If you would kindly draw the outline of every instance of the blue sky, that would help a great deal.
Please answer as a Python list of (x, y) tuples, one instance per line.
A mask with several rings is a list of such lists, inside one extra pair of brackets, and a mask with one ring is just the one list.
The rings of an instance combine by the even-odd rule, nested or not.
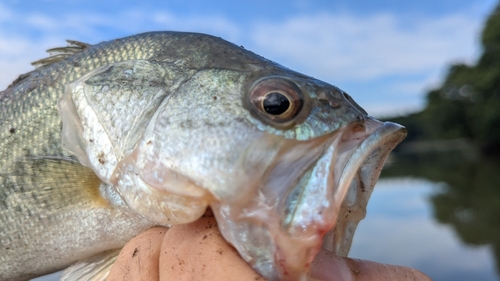
[(73, 39), (93, 43), (153, 30), (173, 30), (202, 32), (222, 37), (288, 67), (336, 85), (352, 95), (373, 116), (384, 116), (414, 111), (424, 107), (426, 90), (438, 85), (446, 73), (447, 65), (453, 62), (473, 63), (480, 53), (478, 38), (485, 18), (497, 3), (493, 0), (428, 0), (416, 1), (384, 0), (372, 1), (368, 0), (312, 1), (301, 0), (275, 1), (254, 0), (245, 2), (240, 1), (120, 1), (116, 0), (58, 1), (45, 0), (31, 1), (0, 1), (0, 90), (4, 88), (20, 74), (32, 69), (30, 62), (46, 56), (44, 49), (65, 45), (65, 39)]

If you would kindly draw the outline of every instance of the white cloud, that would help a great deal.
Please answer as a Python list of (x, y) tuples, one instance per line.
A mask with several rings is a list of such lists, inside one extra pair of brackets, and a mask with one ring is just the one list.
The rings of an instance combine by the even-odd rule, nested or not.
[(408, 96), (415, 95), (415, 93), (423, 92), (425, 90), (432, 88), (431, 86), (438, 86), (433, 84), (434, 81), (431, 81), (422, 83), (422, 81), (405, 81), (401, 82), (395, 82), (389, 86), (392, 93), (397, 93), (397, 95), (404, 95)]
[(423, 18), (409, 19), (390, 14), (378, 14), (364, 17), (345, 14), (325, 14), (316, 15), (304, 15), (291, 18), (284, 22), (273, 23), (269, 22), (258, 24), (253, 33), (253, 39), (260, 50), (270, 56), (289, 61), (311, 73), (324, 79), (337, 81), (348, 80), (363, 80), (376, 79), (384, 76), (416, 74), (434, 72), (451, 60), (464, 59), (470, 60), (475, 48), (476, 34), (480, 26), (478, 20), (459, 15), (450, 15), (439, 18)]
[[(194, 31), (210, 33), (224, 38), (231, 41), (236, 41), (240, 34), (240, 30), (237, 25), (222, 17), (210, 16), (200, 18), (194, 17), (182, 18), (165, 11), (158, 11), (152, 15), (146, 11), (124, 11), (113, 17), (97, 14), (70, 13), (62, 15), (48, 15), (37, 13), (26, 15), (22, 15), (0, 5), (0, 26), (0, 79), (0, 90), (5, 89), (16, 77), (33, 69), (30, 63), (47, 56), (44, 50), (55, 47), (65, 46), (65, 39), (72, 39), (95, 43), (105, 40), (113, 39), (118, 36), (110, 37), (101, 30), (112, 30), (123, 35), (149, 31), (160, 30)], [(10, 19), (9, 24), (15, 24), (17, 30), (26, 32), (19, 32), (5, 28), (6, 18)], [(29, 33), (35, 29), (38, 38), (33, 38)]]
[(25, 19), (25, 23), (33, 27), (33, 28), (45, 30), (53, 30), (59, 27), (61, 25), (53, 18), (51, 18), (47, 16), (39, 14), (33, 14), (35, 15), (28, 16), (26, 20)]
[[(7, 28), (0, 22), (0, 34), (3, 34), (0, 38), (0, 90), (4, 89), (15, 79), (21, 74), (28, 72), (35, 68), (30, 63), (48, 56), (45, 50), (52, 47), (65, 46), (66, 43), (57, 32), (46, 34), (39, 39), (34, 39), (27, 35)], [(52, 25), (52, 19), (41, 17), (35, 17), (33, 18), (26, 18), (26, 23), (30, 25), (38, 22), (42, 28), (47, 28)], [(14, 19), (17, 15), (10, 11), (8, 15)]]
[(0, 90), (4, 89), (16, 78), (21, 74), (28, 72), (34, 69), (34, 68), (30, 63), (38, 59), (45, 57), (46, 55), (43, 49), (40, 49), (40, 45), (45, 46), (54, 46), (55, 40), (48, 38), (40, 42), (36, 43), (26, 38), (15, 36), (3, 36), (0, 39)]
[(423, 102), (399, 102), (397, 103), (393, 101), (382, 98), (383, 102), (371, 103), (364, 103), (360, 105), (372, 116), (376, 118), (385, 118), (397, 116), (402, 116), (409, 113), (416, 112), (422, 109), (424, 105)]
[[(423, 106), (423, 102), (416, 102), (426, 86), (438, 84), (448, 61), (460, 59), (472, 60), (475, 49), (475, 35), (480, 26), (479, 20), (459, 15), (450, 15), (439, 18), (409, 19), (393, 14), (377, 14), (362, 17), (343, 13), (332, 13), (295, 15), (281, 22), (257, 22), (246, 24), (251, 27), (246, 30), (242, 23), (235, 22), (224, 16), (182, 16), (167, 10), (121, 10), (112, 15), (96, 13), (77, 13), (48, 14), (41, 12), (25, 14), (0, 6), (0, 89), (4, 88), (20, 74), (31, 70), (30, 62), (45, 57), (44, 49), (65, 45), (64, 39), (73, 39), (92, 43), (151, 30), (172, 30), (206, 32), (244, 46), (248, 49), (293, 69), (343, 87), (347, 82), (359, 85), (352, 93), (356, 100), (375, 116), (405, 113), (417, 110)], [(414, 79), (388, 79), (382, 88), (374, 89), (362, 84), (390, 77), (406, 77), (410, 75), (421, 78)], [(390, 97), (405, 95), (410, 99), (396, 103)], [(380, 93), (380, 99), (373, 103), (373, 94)], [(7, 20), (10, 27), (16, 26), (16, 30), (7, 29)], [(36, 32), (37, 37), (31, 37)]]

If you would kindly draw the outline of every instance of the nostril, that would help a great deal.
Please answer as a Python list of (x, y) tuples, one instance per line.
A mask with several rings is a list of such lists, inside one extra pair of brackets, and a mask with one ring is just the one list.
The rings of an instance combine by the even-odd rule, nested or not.
[(355, 125), (354, 125), (353, 129), (352, 129), (354, 133), (360, 132), (364, 132), (365, 128), (364, 124), (359, 123)]
[(329, 101), (329, 103), (330, 107), (335, 108), (339, 107), (339, 103), (334, 101)]

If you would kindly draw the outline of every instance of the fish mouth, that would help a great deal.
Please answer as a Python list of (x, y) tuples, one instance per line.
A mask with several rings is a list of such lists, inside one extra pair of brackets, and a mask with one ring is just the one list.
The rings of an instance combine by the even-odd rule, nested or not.
[(343, 256), (348, 254), (354, 232), (359, 221), (365, 216), (367, 203), (381, 171), (383, 164), (391, 150), (406, 136), (406, 129), (398, 124), (387, 122), (381, 122), (370, 117), (365, 117), (329, 135), (309, 141), (298, 142), (284, 146), (262, 179), (262, 183), (244, 206), (234, 204), (220, 203), (212, 205), (220, 229), (224, 237), (237, 249), (241, 256), (261, 274), (270, 280), (305, 280), (310, 267), (321, 248), (325, 251)]
[[(407, 132), (406, 128), (398, 124), (390, 122), (383, 122), (373, 119), (369, 119), (365, 124), (369, 127), (366, 132), (369, 136), (360, 143), (350, 156), (349, 159), (344, 167), (337, 185), (334, 198), (337, 215), (335, 227), (331, 229), (325, 234), (322, 247), (326, 250), (340, 256), (347, 256), (351, 246), (353, 236), (359, 221), (365, 217), (367, 204), (389, 154), (406, 136)], [(356, 133), (350, 137), (356, 137)]]

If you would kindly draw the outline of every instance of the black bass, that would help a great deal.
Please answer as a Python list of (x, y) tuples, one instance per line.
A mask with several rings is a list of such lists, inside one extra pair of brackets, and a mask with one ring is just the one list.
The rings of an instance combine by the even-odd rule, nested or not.
[(195, 221), (211, 206), (224, 237), (255, 270), (270, 280), (307, 280), (309, 267), (320, 249), (344, 256), (348, 253), (356, 226), (366, 213), (365, 208), (387, 155), (407, 134), (402, 125), (374, 120), (348, 95), (337, 87), (293, 71), (219, 38), (196, 33), (152, 32), (92, 45), (71, 41), (69, 47), (48, 50), (56, 55), (35, 63), (37, 69), (20, 77), (0, 94), (0, 280), (25, 280), (72, 266), (63, 277), (67, 279), (104, 279), (119, 249), (132, 237), (155, 225), (169, 226)]

